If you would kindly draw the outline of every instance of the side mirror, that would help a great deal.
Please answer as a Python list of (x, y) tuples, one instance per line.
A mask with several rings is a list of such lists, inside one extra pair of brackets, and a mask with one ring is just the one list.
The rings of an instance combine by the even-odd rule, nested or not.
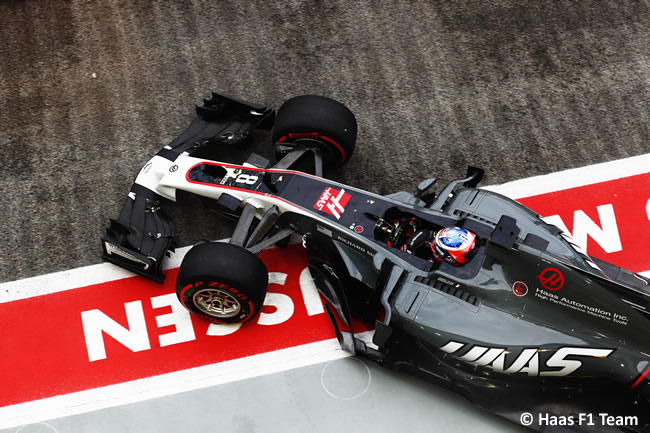
[(416, 196), (419, 198), (430, 188), (436, 183), (437, 179), (438, 178), (430, 178), (422, 181), (418, 184), (417, 188), (417, 192)]

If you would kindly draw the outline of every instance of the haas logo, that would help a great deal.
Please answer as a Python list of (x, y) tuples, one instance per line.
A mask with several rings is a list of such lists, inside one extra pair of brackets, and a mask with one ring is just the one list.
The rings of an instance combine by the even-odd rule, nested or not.
[[(542, 365), (539, 354), (543, 352), (541, 348), (525, 348), (513, 359), (515, 353), (503, 347), (481, 347), (454, 341), (450, 341), (439, 349), (442, 351), (456, 356), (461, 360), (475, 366), (492, 368), (496, 372), (507, 374), (523, 373), (532, 376), (567, 376), (578, 370), (584, 364), (580, 358), (590, 357), (604, 359), (608, 357), (614, 350), (610, 349), (577, 347), (559, 347)], [(467, 351), (461, 349), (470, 347)], [(461, 351), (466, 353), (460, 355)]]
[(554, 268), (545, 268), (537, 277), (544, 288), (551, 291), (556, 291), (562, 288), (564, 284), (564, 275), (558, 270)]
[(344, 211), (347, 204), (351, 197), (351, 195), (346, 193), (344, 189), (339, 190), (329, 187), (327, 187), (322, 193), (313, 207), (319, 210), (334, 216), (337, 220), (340, 219), (341, 215)]

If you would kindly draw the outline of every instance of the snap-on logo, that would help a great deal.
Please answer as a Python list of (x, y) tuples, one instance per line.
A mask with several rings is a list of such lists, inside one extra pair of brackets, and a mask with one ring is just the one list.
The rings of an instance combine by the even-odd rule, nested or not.
[(344, 189), (339, 190), (329, 187), (327, 187), (322, 193), (313, 207), (319, 210), (334, 216), (336, 219), (340, 219), (342, 213), (343, 213), (348, 202), (352, 195), (345, 193)]

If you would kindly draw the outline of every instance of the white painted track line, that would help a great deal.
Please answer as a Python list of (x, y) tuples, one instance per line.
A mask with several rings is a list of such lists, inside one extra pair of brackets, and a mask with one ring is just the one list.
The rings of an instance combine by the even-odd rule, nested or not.
[[(0, 284), (0, 303), (4, 303), (36, 296), (44, 295), (106, 282), (132, 277), (137, 274), (109, 263), (98, 264), (24, 279)], [(191, 247), (179, 248), (167, 258), (163, 264), (163, 270), (179, 267), (184, 256)]]
[(499, 185), (487, 186), (483, 188), (491, 190), (515, 199), (527, 197), (599, 183), (650, 172), (650, 153), (633, 157), (547, 174), (518, 180)]

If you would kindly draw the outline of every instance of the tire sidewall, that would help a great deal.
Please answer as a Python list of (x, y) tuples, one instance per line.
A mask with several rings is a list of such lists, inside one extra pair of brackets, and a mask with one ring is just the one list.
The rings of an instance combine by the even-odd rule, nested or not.
[[(214, 323), (240, 323), (252, 319), (261, 309), (266, 293), (268, 282), (268, 272), (264, 264), (259, 257), (240, 246), (219, 242), (210, 242), (194, 246), (185, 256), (179, 270), (176, 283), (176, 294), (182, 305), (192, 313)], [(222, 317), (210, 315), (197, 306), (194, 299), (196, 293), (200, 290), (209, 288), (224, 291), (236, 298), (241, 308), (239, 313), (231, 317)]]

